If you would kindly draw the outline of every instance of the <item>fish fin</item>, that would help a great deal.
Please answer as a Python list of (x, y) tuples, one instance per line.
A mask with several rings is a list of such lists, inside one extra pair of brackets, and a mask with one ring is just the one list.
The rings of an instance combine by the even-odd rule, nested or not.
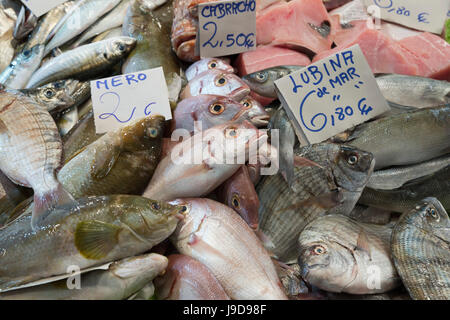
[(91, 166), (91, 176), (95, 179), (99, 180), (106, 177), (112, 169), (114, 165), (119, 157), (120, 153), (120, 148), (114, 147), (110, 149), (101, 149), (101, 151), (96, 150), (94, 160)]
[(294, 156), (294, 162), (293, 162), (295, 167), (317, 167), (323, 169), (323, 167), (317, 163), (313, 161), (303, 157), (298, 156)]
[(75, 245), (81, 254), (88, 259), (98, 260), (104, 258), (115, 246), (118, 242), (118, 235), (121, 228), (115, 225), (96, 220), (91, 220), (79, 222), (75, 230), (74, 239)]
[(369, 257), (370, 261), (372, 260), (370, 247), (369, 242), (369, 241), (366, 234), (363, 229), (361, 229), (358, 236), (357, 243), (357, 249), (361, 250), (367, 253)]
[(34, 207), (33, 207), (31, 223), (33, 230), (40, 226), (45, 218), (58, 206), (72, 203), (77, 205), (77, 203), (69, 192), (66, 191), (62, 185), (58, 181), (58, 187), (48, 192), (43, 194), (35, 193), (34, 198)]

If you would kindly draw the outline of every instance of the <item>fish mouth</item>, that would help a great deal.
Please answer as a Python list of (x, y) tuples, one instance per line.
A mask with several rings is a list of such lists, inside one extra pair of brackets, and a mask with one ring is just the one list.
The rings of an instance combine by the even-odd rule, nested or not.
[(258, 116), (255, 116), (250, 119), (250, 122), (257, 127), (263, 127), (268, 125), (270, 118), (270, 116), (268, 115), (262, 115)]

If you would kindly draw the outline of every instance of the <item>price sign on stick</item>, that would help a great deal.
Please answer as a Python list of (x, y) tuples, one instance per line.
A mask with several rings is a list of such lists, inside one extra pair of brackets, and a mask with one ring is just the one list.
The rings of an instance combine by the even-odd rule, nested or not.
[(91, 91), (93, 107), (95, 119), (96, 133), (102, 133), (111, 132), (128, 125), (135, 121), (149, 116), (158, 114), (164, 116), (166, 120), (172, 119), (172, 115), (168, 95), (168, 91), (162, 67), (158, 68), (91, 81)]
[(370, 12), (379, 12), (380, 16), (378, 18), (404, 25), (408, 27), (438, 34), (441, 34), (444, 26), (450, 2), (449, 0), (368, 0), (364, 0), (364, 3)]
[(301, 70), (280, 79), (275, 82), (279, 98), (296, 127), (297, 134), (302, 145), (317, 143), (321, 142), (356, 125), (360, 124), (391, 109), (382, 95), (372, 72), (359, 46), (355, 45), (329, 57), (321, 60)]
[(43, 15), (52, 9), (61, 4), (67, 1), (68, 0), (21, 0), (23, 4), (29, 8), (33, 13), (35, 16), (39, 17)]
[(203, 3), (198, 5), (198, 11), (199, 23), (196, 47), (196, 53), (203, 57), (216, 57), (234, 54), (256, 49), (256, 0), (234, 0), (232, 1), (223, 1)]

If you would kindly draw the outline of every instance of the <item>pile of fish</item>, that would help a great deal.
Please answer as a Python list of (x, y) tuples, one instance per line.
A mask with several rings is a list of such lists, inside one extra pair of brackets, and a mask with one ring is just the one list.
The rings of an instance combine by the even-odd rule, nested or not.
[[(201, 59), (194, 54), (197, 31), (196, 5), (210, 0), (68, 0), (38, 19), (18, 1), (0, 0), (0, 299), (101, 299), (234, 300), (361, 299), (450, 299), (450, 138), (450, 47), (442, 37), (384, 22), (377, 31), (366, 26), (369, 18), (360, 0), (257, 0), (257, 49), (234, 56)], [(306, 146), (299, 143), (296, 130), (277, 97), (273, 82), (327, 55), (359, 43), (392, 110), (320, 143)], [(163, 66), (173, 119), (152, 115), (107, 134), (96, 134), (90, 87), (91, 80)]]

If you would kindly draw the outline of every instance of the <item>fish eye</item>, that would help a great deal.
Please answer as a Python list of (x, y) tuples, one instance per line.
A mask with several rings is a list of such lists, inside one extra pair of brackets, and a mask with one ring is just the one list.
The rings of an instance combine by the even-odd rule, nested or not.
[(314, 254), (319, 255), (326, 253), (326, 249), (323, 246), (319, 245), (315, 247), (314, 246), (313, 252)]
[(227, 83), (227, 79), (222, 75), (223, 76), (218, 77), (215, 82), (216, 86), (223, 86)]
[(253, 105), (251, 101), (247, 99), (245, 100), (244, 100), (240, 103), (245, 107), (243, 108), (248, 109), (252, 108)]
[(187, 214), (189, 211), (189, 207), (185, 205), (183, 205), (180, 210), (180, 213), (183, 214)]
[(31, 51), (29, 50), (25, 50), (23, 53), (24, 57), (29, 57), (31, 55)]
[(359, 159), (357, 155), (354, 154), (350, 155), (347, 159), (347, 163), (351, 165), (355, 165), (358, 161)]
[(159, 132), (158, 129), (157, 129), (153, 127), (152, 127), (148, 129), (148, 134), (151, 138), (155, 138), (157, 137)]
[(426, 209), (426, 211), (428, 215), (435, 219), (439, 218), (438, 217), (438, 215), (435, 209), (436, 208), (430, 207)]
[(118, 50), (122, 52), (125, 50), (125, 45), (121, 43), (120, 42), (117, 46)]
[(46, 89), (44, 93), (45, 97), (49, 99), (55, 96), (56, 93), (52, 90), (50, 89)]
[(209, 107), (209, 111), (213, 114), (217, 115), (221, 114), (225, 111), (225, 107), (222, 104), (216, 103), (214, 104), (213, 104)]
[(256, 72), (255, 78), (257, 81), (262, 83), (266, 81), (268, 77), (268, 76), (267, 72), (258, 72), (257, 74)]
[(208, 67), (209, 69), (213, 69), (217, 67), (217, 61), (215, 60), (211, 60), (213, 61), (209, 62)]
[(154, 210), (160, 210), (161, 208), (161, 207), (157, 202), (153, 202), (151, 205), (151, 208)]
[(225, 130), (225, 136), (231, 138), (236, 138), (238, 136), (238, 132), (237, 128), (233, 127), (230, 127)]
[(234, 194), (232, 198), (231, 202), (234, 208), (239, 209), (240, 209), (240, 203), (239, 196), (236, 194)]

